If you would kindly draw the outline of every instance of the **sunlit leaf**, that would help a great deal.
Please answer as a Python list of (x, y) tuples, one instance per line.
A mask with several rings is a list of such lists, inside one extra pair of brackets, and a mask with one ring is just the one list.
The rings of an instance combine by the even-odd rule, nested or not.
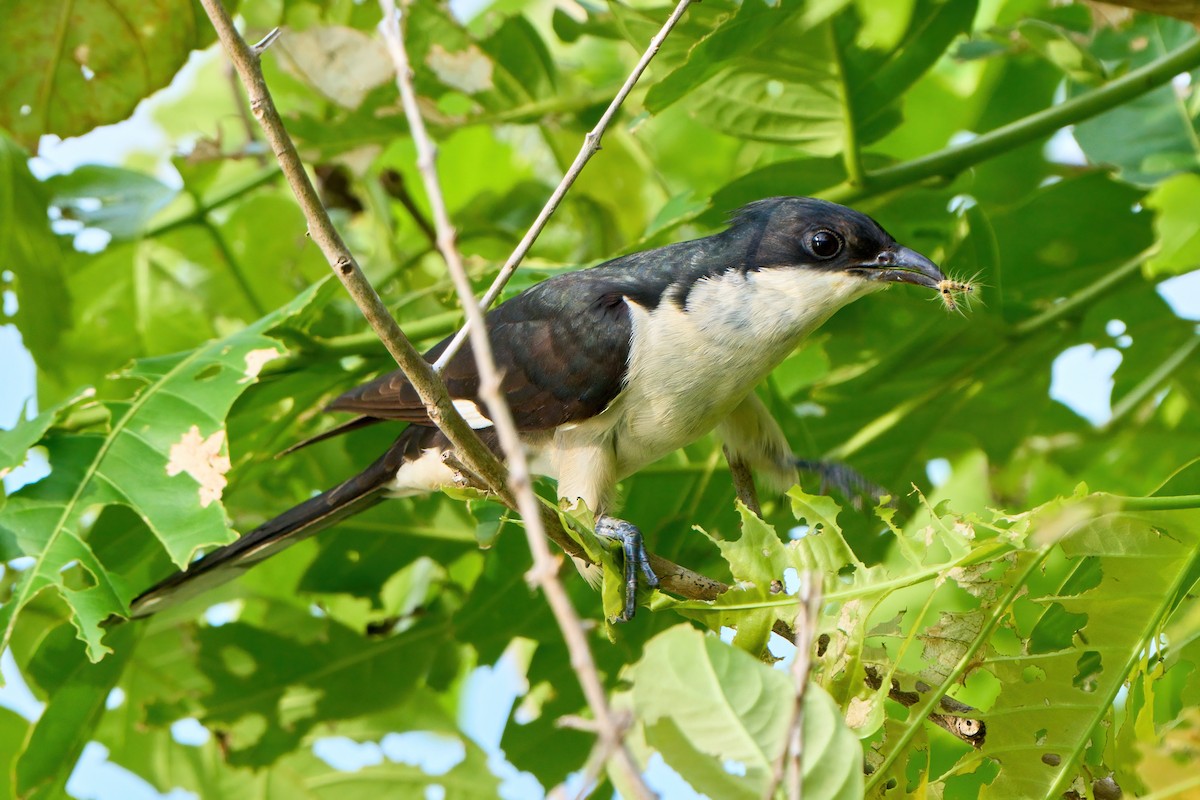
[[(101, 643), (100, 623), (110, 614), (121, 612), (138, 587), (126, 587), (96, 557), (87, 539), (88, 516), (104, 504), (129, 505), (143, 518), (179, 567), (186, 564), (198, 548), (231, 539), (220, 500), (230, 465), (223, 418), (236, 398), (255, 381), (264, 363), (282, 353), (278, 343), (263, 333), (310, 303), (314, 292), (305, 293), (289, 306), (228, 339), (217, 341), (191, 353), (136, 362), (125, 374), (144, 385), (131, 400), (110, 405), (112, 420), (108, 433), (51, 433), (44, 441), (52, 467), (50, 476), (13, 494), (0, 515), (0, 527), (9, 532), (22, 552), (34, 557), (35, 563), (25, 571), (12, 597), (0, 610), (0, 642), (6, 645), (18, 613), (37, 593), (55, 587), (72, 606), (77, 633), (89, 646), (89, 656), (95, 660), (110, 649)], [(70, 568), (80, 573), (78, 585), (66, 583), (63, 573)]]
[(66, 1), (30, 4), (16, 0), (0, 2), (0, 13), (6, 21), (0, 41), (0, 74), (7, 75), (0, 123), (27, 146), (35, 145), (40, 135), (76, 136), (97, 126), (125, 119), (141, 99), (168, 84), (191, 50), (204, 46), (215, 37), (198, 3)]
[(17, 795), (23, 798), (49, 798), (60, 797), (76, 760), (89, 740), (92, 730), (104, 712), (106, 701), (120, 677), (137, 639), (137, 632), (128, 626), (110, 637), (118, 652), (98, 665), (91, 663), (74, 632), (66, 625), (53, 630), (42, 644), (30, 670), (48, 696), (47, 707), (33, 727), (15, 764), (15, 786)]
[[(633, 700), (649, 745), (659, 750), (666, 761), (698, 790), (714, 797), (761, 797), (768, 786), (777, 760), (783, 755), (795, 701), (794, 686), (786, 673), (772, 669), (753, 657), (685, 626), (676, 626), (650, 642), (643, 660), (633, 670), (635, 684)], [(806, 797), (849, 798), (862, 796), (861, 747), (826, 694), (820, 687), (809, 685), (805, 698), (803, 771)], [(736, 777), (720, 767), (732, 763), (739, 773)]]
[(176, 196), (176, 191), (144, 173), (111, 167), (87, 165), (65, 175), (53, 176), (45, 183), (52, 193), (51, 202), (64, 219), (82, 222), (85, 226), (102, 229), (116, 238), (127, 239), (140, 234), (147, 222)]
[(26, 345), (38, 358), (45, 359), (58, 342), (65, 328), (70, 328), (72, 310), (65, 286), (62, 245), (58, 237), (52, 233), (48, 218), (49, 194), (32, 176), (26, 164), (28, 154), (4, 132), (0, 131), (0, 210), (0, 249), (5, 253), (4, 270), (12, 272), (12, 278), (4, 277), (5, 293), (12, 290), (19, 292), (19, 300), (15, 310), (7, 300), (0, 310), (0, 319), (16, 321)]

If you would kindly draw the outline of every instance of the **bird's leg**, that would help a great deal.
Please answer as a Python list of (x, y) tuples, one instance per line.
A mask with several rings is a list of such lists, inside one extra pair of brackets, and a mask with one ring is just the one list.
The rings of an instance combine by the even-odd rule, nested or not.
[(750, 510), (758, 516), (762, 515), (760, 503), (749, 464), (734, 454), (727, 444), (723, 449), (730, 471), (737, 498)]
[(638, 583), (637, 572), (641, 571), (649, 588), (656, 588), (659, 584), (659, 579), (651, 567), (641, 531), (631, 523), (608, 515), (601, 515), (596, 520), (595, 531), (597, 535), (620, 543), (623, 551), (625, 594), (625, 605), (620, 620), (629, 621), (635, 615), (637, 599), (636, 595)]
[(798, 470), (817, 475), (820, 479), (820, 492), (824, 495), (831, 486), (848, 499), (855, 508), (862, 508), (862, 498), (869, 497), (877, 500), (880, 496), (893, 494), (886, 489), (871, 481), (849, 466), (841, 463), (796, 458), (793, 462)]

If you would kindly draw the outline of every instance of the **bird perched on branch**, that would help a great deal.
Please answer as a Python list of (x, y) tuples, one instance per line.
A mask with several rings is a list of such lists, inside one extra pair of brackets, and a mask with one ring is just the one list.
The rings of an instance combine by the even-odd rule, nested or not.
[[(794, 483), (797, 463), (780, 428), (753, 391), (756, 385), (837, 309), (896, 281), (943, 291), (950, 283), (930, 259), (900, 244), (869, 217), (843, 206), (811, 198), (779, 197), (751, 203), (736, 214), (727, 230), (712, 236), (624, 256), (592, 268), (550, 278), (496, 307), (485, 317), (505, 395), (536, 472), (556, 478), (560, 500), (584, 504), (597, 514), (597, 534), (621, 540), (625, 556), (626, 600), (623, 618), (633, 616), (638, 571), (651, 587), (657, 584), (636, 526), (612, 516), (616, 482), (715, 429), (723, 439), (731, 461), (745, 464), (777, 486)], [(348, 391), (329, 407), (359, 415), (334, 433), (388, 419), (411, 423), (375, 462), (357, 475), (283, 513), (144, 592), (132, 604), (132, 617), (146, 616), (229, 579), (281, 549), (387, 497), (431, 492), (454, 483), (456, 473), (443, 459), (450, 442), (429, 420), (423, 402), (399, 370)], [(496, 451), (493, 425), (484, 412), (474, 357), (468, 346), (451, 358), (442, 376), (458, 411)], [(447, 347), (447, 339), (425, 354), (431, 362)]]

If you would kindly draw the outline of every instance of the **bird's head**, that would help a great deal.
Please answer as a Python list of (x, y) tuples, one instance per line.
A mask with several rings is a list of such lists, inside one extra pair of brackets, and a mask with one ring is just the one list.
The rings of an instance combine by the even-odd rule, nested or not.
[(881, 287), (893, 282), (907, 283), (943, 291), (948, 281), (938, 266), (922, 254), (900, 244), (870, 217), (847, 207), (819, 199), (796, 197), (775, 197), (753, 203), (742, 209), (735, 217), (730, 231), (749, 238), (751, 267), (793, 266), (851, 275), (866, 281), (877, 282)]

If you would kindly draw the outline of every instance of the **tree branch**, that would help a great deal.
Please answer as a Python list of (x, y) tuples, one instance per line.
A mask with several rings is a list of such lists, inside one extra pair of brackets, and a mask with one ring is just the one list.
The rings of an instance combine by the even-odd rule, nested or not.
[(1093, 282), (1061, 301), (1053, 305), (1045, 311), (1016, 323), (1011, 330), (1013, 336), (1024, 337), (1036, 332), (1081, 308), (1137, 273), (1142, 264), (1157, 251), (1157, 244), (1143, 251)]
[(757, 516), (762, 517), (761, 507), (754, 482), (752, 472), (747, 464), (733, 455), (728, 446), (723, 446), (723, 452), (727, 462), (737, 498), (751, 511)]
[(796, 649), (791, 671), (794, 683), (795, 697), (789, 728), (788, 742), (776, 762), (771, 783), (763, 796), (764, 800), (770, 800), (781, 783), (787, 778), (788, 800), (801, 800), (803, 793), (803, 777), (802, 760), (804, 744), (803, 734), (804, 706), (811, 668), (814, 636), (818, 623), (822, 597), (822, 574), (806, 573), (800, 576), (801, 583), (798, 592), (799, 609), (796, 616), (794, 642)]
[(923, 702), (909, 707), (916, 709), (915, 713), (910, 710), (909, 722), (897, 738), (889, 743), (889, 752), (868, 779), (865, 794), (869, 796), (876, 792), (880, 784), (889, 774), (893, 766), (905, 751), (919, 730), (919, 726), (911, 722), (929, 718), (951, 687), (961, 679), (971, 665), (979, 650), (990, 637), (1003, 615), (1026, 587), (1031, 575), (1039, 569), (1050, 553), (1054, 544), (1049, 544), (1032, 553), (1030, 559), (1007, 592), (992, 608), (986, 622), (940, 685), (930, 691)]
[[(601, 148), (601, 138), (624, 101), (692, 0), (679, 0), (677, 6), (659, 31), (651, 40), (646, 50), (594, 128), (587, 134), (576, 158), (527, 232), (506, 262), (481, 300), (479, 305), (484, 311), (493, 303), (512, 276), (589, 160)], [(467, 325), (459, 331), (435, 364), (435, 370), (440, 372), (462, 345), (471, 324), (468, 319)]]
[(280, 171), (275, 165), (271, 165), (247, 180), (234, 186), (206, 203), (201, 204), (200, 200), (194, 195), (190, 195), (194, 203), (194, 208), (148, 228), (141, 233), (145, 238), (152, 238), (163, 235), (176, 229), (201, 221), (212, 211), (255, 190), (260, 187), (276, 180), (280, 175)]
[(401, 330), (347, 248), (325, 210), (275, 107), (261, 70), (260, 53), (278, 36), (278, 29), (253, 48), (242, 39), (220, 0), (200, 0), (247, 91), (252, 112), (258, 121), (305, 216), (309, 233), (378, 336), (422, 399), (431, 420), (446, 434), (470, 469), (483, 478), (491, 489), (507, 502), (512, 502), (506, 488), (503, 468), (453, 406), (443, 384)]
[[(237, 32), (220, 0), (200, 0), (248, 93), (253, 113), (261, 125), (306, 218), (311, 235), (381, 341), (418, 392), (431, 419), (449, 438), (467, 468), (482, 479), (508, 507), (516, 507), (507, 486), (505, 469), (454, 409), (442, 382), (412, 346), (361, 271), (326, 213), (274, 106), (264, 80), (257, 51), (250, 48)], [(691, 600), (713, 600), (728, 586), (653, 554), (650, 562), (660, 577), (660, 589)], [(543, 505), (539, 513), (548, 533), (569, 556), (590, 561), (582, 547), (562, 529), (557, 513)], [(274, 169), (192, 213), (157, 228), (156, 234), (196, 220), (197, 215), (276, 177)]]
[[(979, 710), (948, 696), (942, 696), (939, 701), (941, 712), (931, 711), (927, 719), (976, 749), (981, 748), (986, 739), (986, 725), (982, 719), (978, 718)], [(909, 709), (920, 701), (922, 694), (929, 691), (932, 687), (922, 682), (917, 682), (916, 687), (917, 691), (909, 692), (901, 689), (897, 681), (892, 680), (888, 693), (889, 698)], [(883, 679), (874, 667), (868, 665), (864, 682), (868, 687), (878, 690), (883, 684)]]
[(379, 28), (396, 69), (396, 80), (417, 154), (417, 163), (433, 215), (437, 244), (453, 281), (467, 319), (473, 353), (480, 378), (480, 394), (487, 407), (508, 466), (508, 482), (523, 520), (534, 564), (528, 578), (541, 587), (562, 632), (576, 675), (596, 721), (599, 743), (616, 755), (621, 770), (639, 798), (655, 797), (646, 784), (610, 708), (581, 621), (558, 577), (558, 564), (548, 546), (539, 503), (532, 487), (526, 453), (502, 389), (502, 378), (496, 365), (482, 310), (477, 303), (459, 251), (438, 178), (435, 147), (428, 134), (418, 104), (409, 61), (394, 0), (379, 0), (383, 15)]
[(1196, 39), (1174, 51), (1099, 88), (983, 134), (968, 142), (865, 174), (861, 186), (849, 180), (820, 193), (823, 198), (846, 204), (869, 196), (875, 196), (925, 179), (937, 177), (949, 178), (977, 163), (1050, 134), (1059, 129), (1097, 115), (1145, 93), (1200, 65), (1200, 39)]

